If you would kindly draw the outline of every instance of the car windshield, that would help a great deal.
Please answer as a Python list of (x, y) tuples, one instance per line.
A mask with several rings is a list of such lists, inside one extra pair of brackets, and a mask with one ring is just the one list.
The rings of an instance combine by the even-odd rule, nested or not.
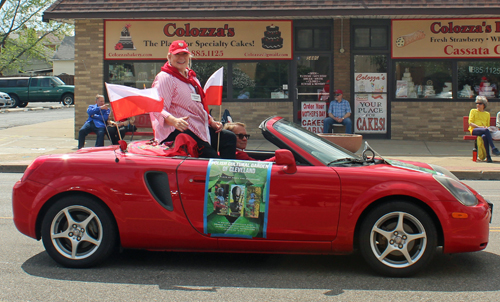
[(54, 81), (57, 83), (55, 84), (59, 86), (62, 85), (66, 85), (60, 78), (56, 77), (54, 77), (53, 80)]
[(277, 131), (282, 134), (305, 151), (313, 156), (326, 165), (341, 159), (347, 160), (352, 159), (356, 161), (362, 160), (360, 157), (349, 151), (301, 127), (301, 126), (283, 119), (281, 119), (272, 126)]

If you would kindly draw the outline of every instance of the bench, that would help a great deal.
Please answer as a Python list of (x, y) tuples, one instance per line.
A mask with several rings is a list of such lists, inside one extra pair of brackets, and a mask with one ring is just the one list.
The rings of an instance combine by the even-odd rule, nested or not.
[[(147, 137), (153, 138), (154, 136), (151, 123), (150, 116), (149, 114), (143, 114), (135, 116), (135, 120), (134, 125), (136, 126), (137, 130), (138, 131), (133, 132), (133, 134), (134, 136)], [(132, 132), (126, 132), (124, 136), (131, 136)], [(89, 133), (95, 135), (94, 131)]]
[[(138, 131), (133, 132), (134, 136), (148, 136), (152, 138), (154, 135), (149, 114), (142, 114), (135, 117), (135, 120), (134, 124), (138, 130)], [(126, 132), (125, 135), (132, 135), (132, 132)]]
[[(478, 150), (477, 149), (477, 141), (476, 143), (477, 136), (473, 135), (470, 134), (469, 127), (469, 116), (464, 116), (463, 119), (463, 131), (469, 133), (463, 136), (463, 140), (474, 140), (474, 149)], [(490, 126), (496, 126), (496, 117), (490, 117)], [(476, 158), (474, 158), (474, 152), (473, 155), (473, 160), (476, 161), (477, 159), (477, 152), (476, 154)]]

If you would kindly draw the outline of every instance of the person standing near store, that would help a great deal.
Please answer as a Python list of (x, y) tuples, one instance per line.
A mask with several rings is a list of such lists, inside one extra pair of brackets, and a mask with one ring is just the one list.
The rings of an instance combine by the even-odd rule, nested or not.
[(492, 162), (489, 148), (491, 147), (493, 154), (500, 155), (500, 151), (494, 146), (491, 134), (489, 129), (490, 123), (490, 113), (484, 110), (487, 106), (488, 102), (487, 98), (484, 96), (477, 96), (475, 103), (477, 109), (471, 109), (469, 116), (469, 130), (471, 134), (477, 136), (481, 136), (483, 140), (486, 153), (486, 158), (487, 162)]
[(219, 156), (216, 150), (218, 138), (220, 132), (220, 158), (234, 159), (236, 150), (236, 136), (230, 131), (222, 130), (222, 123), (215, 121), (208, 113), (208, 107), (205, 103), (205, 95), (195, 72), (189, 68), (191, 61), (191, 53), (186, 42), (182, 40), (176, 40), (170, 45), (167, 57), (168, 61), (157, 75), (151, 87), (157, 87), (160, 96), (164, 101), (163, 111), (150, 113), (155, 140), (161, 143), (174, 140), (181, 133), (186, 133), (196, 141), (200, 157), (211, 158), (218, 158)]
[(78, 149), (84, 148), (86, 136), (91, 132), (95, 132), (97, 136), (96, 140), (95, 147), (99, 147), (104, 146), (104, 137), (106, 130), (106, 123), (110, 114), (110, 110), (105, 103), (104, 95), (97, 95), (96, 96), (96, 104), (89, 106), (87, 110), (88, 118), (87, 120), (79, 131), (78, 144)]
[(352, 122), (350, 118), (351, 112), (350, 105), (348, 101), (342, 98), (343, 94), (342, 90), (338, 89), (335, 92), (335, 100), (330, 102), (330, 105), (328, 111), (328, 117), (324, 121), (324, 126), (323, 133), (329, 133), (330, 127), (334, 124), (340, 124), (344, 125), (346, 129), (344, 133), (352, 134)]

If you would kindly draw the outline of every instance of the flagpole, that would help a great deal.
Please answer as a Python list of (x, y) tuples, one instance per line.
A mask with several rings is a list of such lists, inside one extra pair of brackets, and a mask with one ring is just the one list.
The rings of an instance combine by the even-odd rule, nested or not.
[[(219, 152), (220, 138), (220, 134), (222, 130), (222, 128), (220, 132), (218, 132), (217, 152), (218, 154)], [(219, 123), (221, 120), (221, 107), (223, 106), (219, 105)]]

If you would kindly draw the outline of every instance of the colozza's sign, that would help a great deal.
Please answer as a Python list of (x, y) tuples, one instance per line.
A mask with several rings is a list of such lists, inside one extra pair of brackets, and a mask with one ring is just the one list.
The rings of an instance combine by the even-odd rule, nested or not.
[(486, 18), (476, 19), (440, 19), (396, 20), (392, 20), (392, 40), (391, 49), (393, 58), (485, 58), (500, 57), (500, 19)]
[(185, 40), (195, 59), (210, 60), (289, 60), (293, 59), (292, 46), (292, 21), (288, 20), (104, 20), (105, 39), (104, 56), (106, 60), (165, 60), (171, 43), (176, 40)]

